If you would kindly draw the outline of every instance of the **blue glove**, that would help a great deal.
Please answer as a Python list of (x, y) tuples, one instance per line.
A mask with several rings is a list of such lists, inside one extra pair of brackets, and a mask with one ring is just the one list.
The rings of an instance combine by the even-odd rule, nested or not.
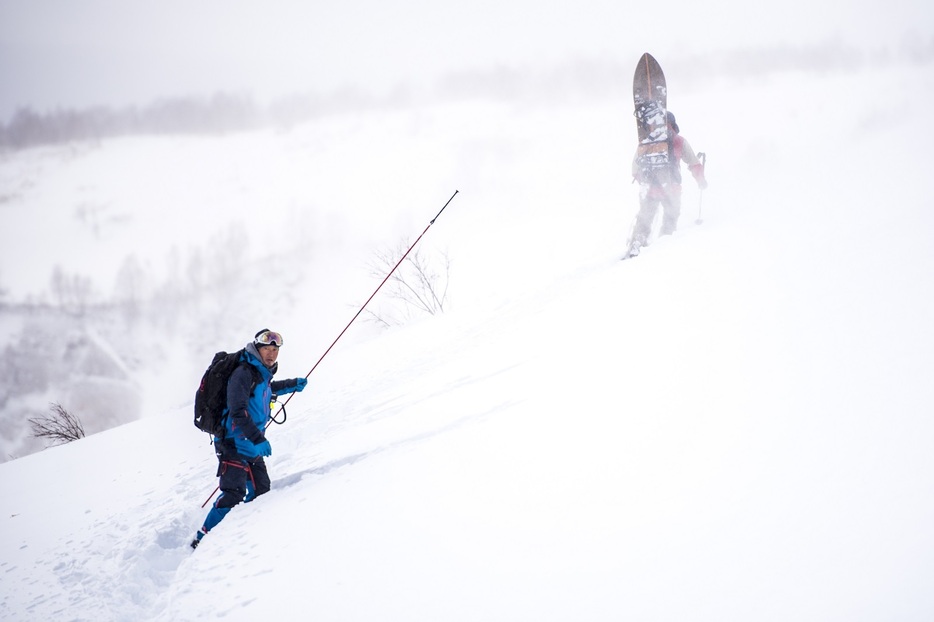
[(304, 389), (307, 384), (307, 379), (302, 377), (296, 379), (295, 391), (300, 392)]
[(266, 457), (271, 456), (271, 446), (268, 440), (264, 440), (260, 443), (256, 444), (257, 453), (262, 456)]

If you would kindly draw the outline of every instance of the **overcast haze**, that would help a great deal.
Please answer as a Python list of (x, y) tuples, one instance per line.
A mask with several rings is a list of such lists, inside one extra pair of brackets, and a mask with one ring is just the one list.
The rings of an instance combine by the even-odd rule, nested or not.
[[(247, 89), (258, 98), (349, 84), (380, 90), (405, 82), (444, 101), (310, 118), (300, 125), (218, 133), (128, 135), (2, 152), (0, 161), (0, 320), (0, 500), (0, 620), (189, 620), (446, 621), (928, 622), (934, 618), (934, 324), (934, 212), (926, 179), (934, 167), (932, 12), (926, 3), (660, 3), (667, 22), (654, 32), (635, 22), (632, 3), (332, 3), (313, 11), (295, 3), (159, 2), (0, 2), (0, 113), (32, 107), (147, 104), (153, 99)], [(355, 323), (289, 404), (288, 424), (270, 429), (272, 492), (233, 511), (193, 554), (187, 545), (207, 512), (200, 506), (216, 484), (214, 454), (190, 421), (194, 387), (214, 351), (241, 347), (262, 325), (284, 333), (279, 378), (307, 374), (379, 280), (365, 269), (376, 251), (419, 233), (456, 188), (461, 192), (418, 245), (428, 259), (452, 259), (445, 313), (411, 317), (388, 330), (366, 320)], [(686, 183), (680, 228), (631, 261), (619, 261), (639, 197), (628, 170), (636, 138), (629, 87), (636, 61), (645, 50), (657, 56), (668, 77), (669, 100), (686, 138), (707, 157), (708, 190)], [(43, 451), (25, 422), (54, 401), (80, 416), (89, 429), (83, 440)], [(527, 65), (552, 82), (511, 99), (453, 101), (447, 90), (476, 94), (463, 70), (522, 83)], [(562, 80), (590, 62), (607, 68), (585, 76), (608, 90), (538, 105), (535, 92), (561, 93)], [(398, 310), (384, 289), (371, 303), (383, 314)]]
[(653, 29), (635, 21), (629, 3), (601, 0), (546, 2), (477, 0), (470, 2), (433, 2), (429, 0), (322, 2), (279, 0), (261, 3), (212, 0), (192, 3), (175, 0), (127, 3), (116, 0), (0, 0), (0, 119), (8, 120), (19, 105), (41, 111), (64, 107), (144, 105), (160, 97), (209, 96), (218, 91), (248, 93), (261, 102), (296, 92), (330, 92), (349, 85), (381, 97), (398, 87), (430, 90), (437, 79), (453, 72), (484, 70), (497, 67), (519, 69), (542, 68), (576, 60), (620, 62), (624, 65), (647, 49), (667, 58), (683, 58), (755, 46), (805, 46), (833, 43), (898, 54), (905, 46), (931, 50), (932, 5), (920, 0), (885, 2), (817, 3), (800, 0), (764, 4), (733, 1), (662, 3), (663, 24)]

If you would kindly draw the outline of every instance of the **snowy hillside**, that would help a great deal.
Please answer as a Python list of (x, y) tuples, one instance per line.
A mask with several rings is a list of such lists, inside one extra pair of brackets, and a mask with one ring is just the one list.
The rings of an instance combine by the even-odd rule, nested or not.
[[(635, 134), (628, 101), (611, 98), (544, 104), (510, 101), (453, 103), (321, 120), (292, 130), (206, 139), (130, 138), (81, 147), (34, 150), (5, 158), (0, 175), (21, 185), (20, 212), (0, 212), (28, 241), (2, 247), (3, 286), (24, 297), (62, 260), (53, 250), (68, 245), (67, 271), (94, 275), (97, 291), (111, 291), (123, 258), (135, 254), (154, 290), (179, 282), (166, 253), (207, 247), (202, 233), (217, 218), (230, 218), (234, 243), (248, 249), (237, 286), (217, 297), (181, 298), (115, 341), (152, 346), (166, 363), (129, 372), (142, 391), (139, 420), (1, 465), (0, 620), (199, 620), (203, 619), (436, 620), (929, 620), (934, 614), (934, 454), (931, 450), (934, 359), (934, 216), (925, 180), (932, 166), (934, 72), (928, 62), (871, 65), (829, 75), (797, 70), (706, 86), (668, 94), (685, 138), (708, 155), (708, 192), (686, 184), (681, 229), (629, 262), (618, 261), (638, 197), (627, 175)], [(284, 332), (280, 377), (304, 376), (375, 286), (365, 267), (375, 246), (417, 236), (456, 188), (460, 193), (424, 238), (426, 252), (446, 251), (452, 260), (450, 310), (385, 331), (361, 321), (326, 359), (289, 406), (289, 423), (271, 430), (273, 490), (255, 503), (237, 507), (194, 553), (186, 546), (206, 513), (200, 506), (216, 485), (212, 449), (190, 423), (190, 393), (214, 350), (241, 346), (262, 325)], [(7, 313), (2, 322), (12, 335), (30, 318)], [(78, 217), (78, 204), (96, 206), (97, 222)], [(702, 201), (704, 224), (693, 224)]]

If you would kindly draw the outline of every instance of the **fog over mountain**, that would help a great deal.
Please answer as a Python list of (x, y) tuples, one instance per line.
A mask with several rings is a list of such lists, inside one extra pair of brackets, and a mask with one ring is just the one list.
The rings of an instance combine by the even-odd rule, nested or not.
[[(0, 620), (188, 620), (257, 618), (340, 620), (928, 620), (934, 611), (931, 594), (934, 366), (934, 216), (924, 179), (933, 164), (932, 10), (920, 3), (864, 3), (832, 9), (798, 3), (753, 7), (734, 3), (670, 4), (662, 36), (641, 26), (630, 6), (605, 3), (344, 4), (319, 10), (293, 4), (169, 3), (140, 8), (113, 2), (0, 3), (1, 120), (29, 105), (40, 128), (99, 105), (106, 120), (172, 102), (189, 113), (216, 110), (215, 93), (248, 92), (260, 121), (52, 139), (0, 152), (0, 328), (5, 337), (0, 377), (0, 521)], [(419, 243), (420, 260), (444, 290), (444, 312), (420, 313), (386, 289), (337, 343), (288, 406), (288, 422), (270, 429), (272, 492), (231, 512), (193, 554), (188, 546), (216, 481), (212, 448), (191, 423), (193, 389), (214, 351), (241, 347), (263, 326), (284, 333), (278, 378), (306, 375), (386, 274), (386, 258), (399, 257), (456, 189), (456, 197)], [(686, 182), (679, 230), (625, 262), (619, 260), (639, 199), (629, 171), (636, 136), (629, 89), (636, 60), (647, 50), (659, 58), (683, 135), (707, 157), (707, 191)], [(88, 435), (53, 449), (31, 436), (28, 419), (48, 414), (55, 403), (82, 418)], [(276, 102), (295, 104), (286, 120)]]

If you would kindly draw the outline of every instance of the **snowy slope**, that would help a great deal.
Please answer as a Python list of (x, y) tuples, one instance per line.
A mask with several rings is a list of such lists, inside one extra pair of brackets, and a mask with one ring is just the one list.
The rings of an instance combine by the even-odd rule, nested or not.
[[(302, 131), (358, 138), (331, 142), (320, 161), (363, 153), (354, 180), (379, 174), (398, 141), (420, 162), (392, 187), (393, 196), (407, 196), (408, 180), (418, 184), (405, 205), (366, 199), (366, 182), (358, 184), (347, 217), (357, 223), (378, 217), (415, 236), (456, 187), (461, 192), (425, 238), (426, 245), (447, 248), (455, 262), (450, 311), (382, 333), (363, 326), (332, 352), (289, 406), (289, 423), (271, 431), (273, 491), (253, 504), (236, 508), (193, 555), (186, 545), (204, 517), (200, 505), (213, 489), (214, 458), (203, 437), (191, 427), (187, 402), (69, 445), (1, 464), (0, 620), (128, 620), (275, 619), (365, 620), (927, 620), (934, 614), (932, 403), (934, 218), (923, 182), (934, 161), (926, 146), (934, 135), (928, 110), (934, 85), (930, 64), (877, 67), (831, 76), (794, 72), (728, 88), (744, 105), (725, 110), (703, 89), (669, 98), (687, 139), (710, 155), (703, 225), (692, 225), (699, 195), (687, 186), (681, 230), (629, 263), (618, 260), (637, 197), (627, 175), (633, 133), (625, 102), (584, 102), (550, 106), (444, 106), (354, 119), (353, 128), (325, 124)], [(269, 324), (285, 333), (281, 376), (303, 375), (354, 312), (342, 299), (308, 287), (273, 287), (290, 301), (275, 307)], [(297, 257), (272, 263), (270, 283), (313, 268)], [(209, 157), (243, 147), (242, 136), (196, 145)], [(883, 78), (896, 84), (902, 114), (892, 117), (889, 93), (874, 88)], [(205, 342), (185, 352), (200, 362), (225, 344)], [(236, 336), (268, 322), (256, 307)], [(297, 137), (264, 135), (271, 154)], [(743, 136), (720, 131), (739, 120), (749, 129)], [(355, 149), (379, 135), (375, 152)], [(895, 142), (909, 157), (888, 157)]]

